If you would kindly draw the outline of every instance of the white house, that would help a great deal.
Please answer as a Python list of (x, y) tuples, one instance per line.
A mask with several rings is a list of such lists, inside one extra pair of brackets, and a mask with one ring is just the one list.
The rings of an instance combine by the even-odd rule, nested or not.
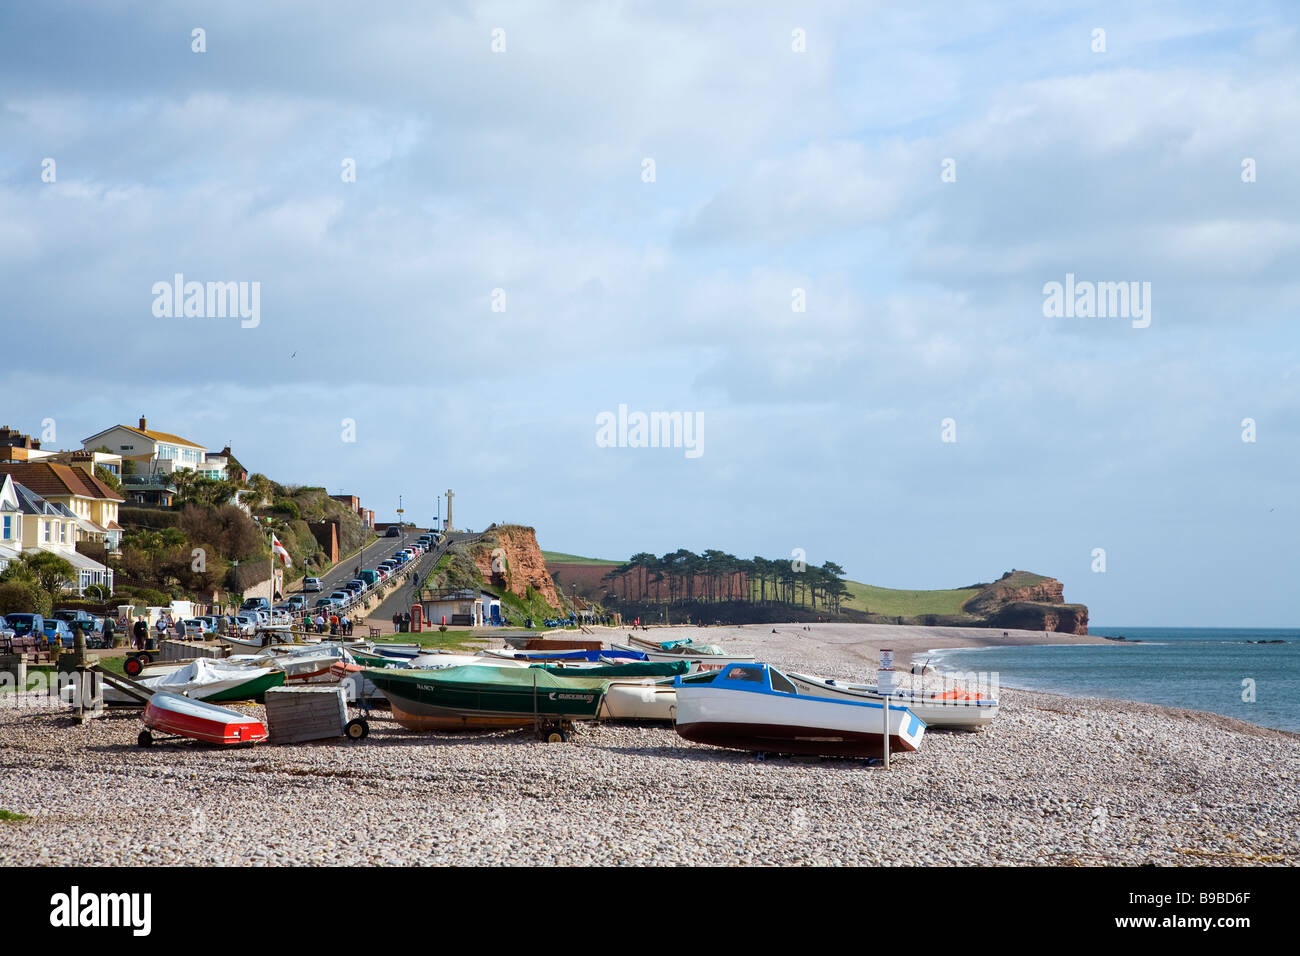
[(83, 448), (89, 451), (104, 446), (124, 460), (134, 460), (143, 472), (167, 474), (182, 469), (192, 469), (211, 477), (224, 479), (226, 475), (226, 461), (219, 456), (213, 456), (209, 463), (206, 447), (176, 435), (149, 429), (146, 417), (140, 417), (138, 427), (115, 425), (83, 440)]

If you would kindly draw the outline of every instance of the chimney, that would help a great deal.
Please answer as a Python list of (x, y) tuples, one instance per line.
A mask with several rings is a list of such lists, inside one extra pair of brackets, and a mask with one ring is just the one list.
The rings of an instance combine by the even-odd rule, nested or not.
[(141, 416), (139, 419), (139, 430), (143, 431), (147, 430), (147, 421), (145, 417)]

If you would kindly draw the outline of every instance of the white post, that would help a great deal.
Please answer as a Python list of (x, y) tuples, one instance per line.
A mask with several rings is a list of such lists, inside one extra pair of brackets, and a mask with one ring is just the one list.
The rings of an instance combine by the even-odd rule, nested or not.
[(883, 765), (886, 770), (890, 770), (889, 711), (890, 696), (884, 697), (884, 712), (883, 743)]
[(893, 649), (883, 648), (880, 650), (878, 674), (878, 690), (883, 696), (883, 765), (887, 771), (890, 767), (890, 699), (894, 688), (893, 657)]

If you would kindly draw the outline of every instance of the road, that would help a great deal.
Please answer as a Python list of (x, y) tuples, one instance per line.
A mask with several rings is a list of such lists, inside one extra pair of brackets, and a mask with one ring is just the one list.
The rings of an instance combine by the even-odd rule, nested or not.
[[(414, 591), (409, 582), (391, 592), (384, 600), (367, 614), (367, 620), (381, 626), (385, 622), (391, 624), (393, 613), (409, 613), (414, 597)], [(445, 534), (441, 543), (419, 558), (415, 571), (422, 585), (424, 581), (436, 566), (438, 561), (451, 545), (458, 542), (475, 541), (482, 535), (451, 531)]]
[[(308, 607), (314, 606), (316, 600), (340, 589), (342, 585), (356, 577), (354, 569), (371, 569), (403, 548), (413, 543), (423, 531), (409, 531), (398, 537), (381, 537), (376, 541), (366, 546), (361, 553), (343, 560), (337, 565), (319, 575), (322, 587), (319, 592), (302, 592), (296, 589), (289, 593), (303, 593), (308, 600)], [(421, 559), (429, 558), (431, 554), (421, 555)]]

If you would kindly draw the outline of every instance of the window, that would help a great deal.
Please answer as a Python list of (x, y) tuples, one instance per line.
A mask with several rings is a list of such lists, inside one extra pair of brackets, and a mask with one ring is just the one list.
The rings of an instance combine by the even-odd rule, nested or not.
[(762, 669), (757, 667), (733, 667), (727, 675), (727, 679), (750, 682), (763, 683)]
[(67, 527), (66, 522), (59, 522), (59, 543), (66, 543)]
[(44, 521), (44, 541), (47, 543), (51, 543), (53, 539), (52, 536), (52, 522), (48, 521)]
[(13, 538), (12, 529), (12, 516), (6, 514), (3, 519), (3, 537), (5, 540), (9, 540)]
[(773, 689), (777, 691), (793, 695), (797, 694), (797, 690), (793, 684), (781, 674), (775, 670), (769, 669), (769, 673)]

